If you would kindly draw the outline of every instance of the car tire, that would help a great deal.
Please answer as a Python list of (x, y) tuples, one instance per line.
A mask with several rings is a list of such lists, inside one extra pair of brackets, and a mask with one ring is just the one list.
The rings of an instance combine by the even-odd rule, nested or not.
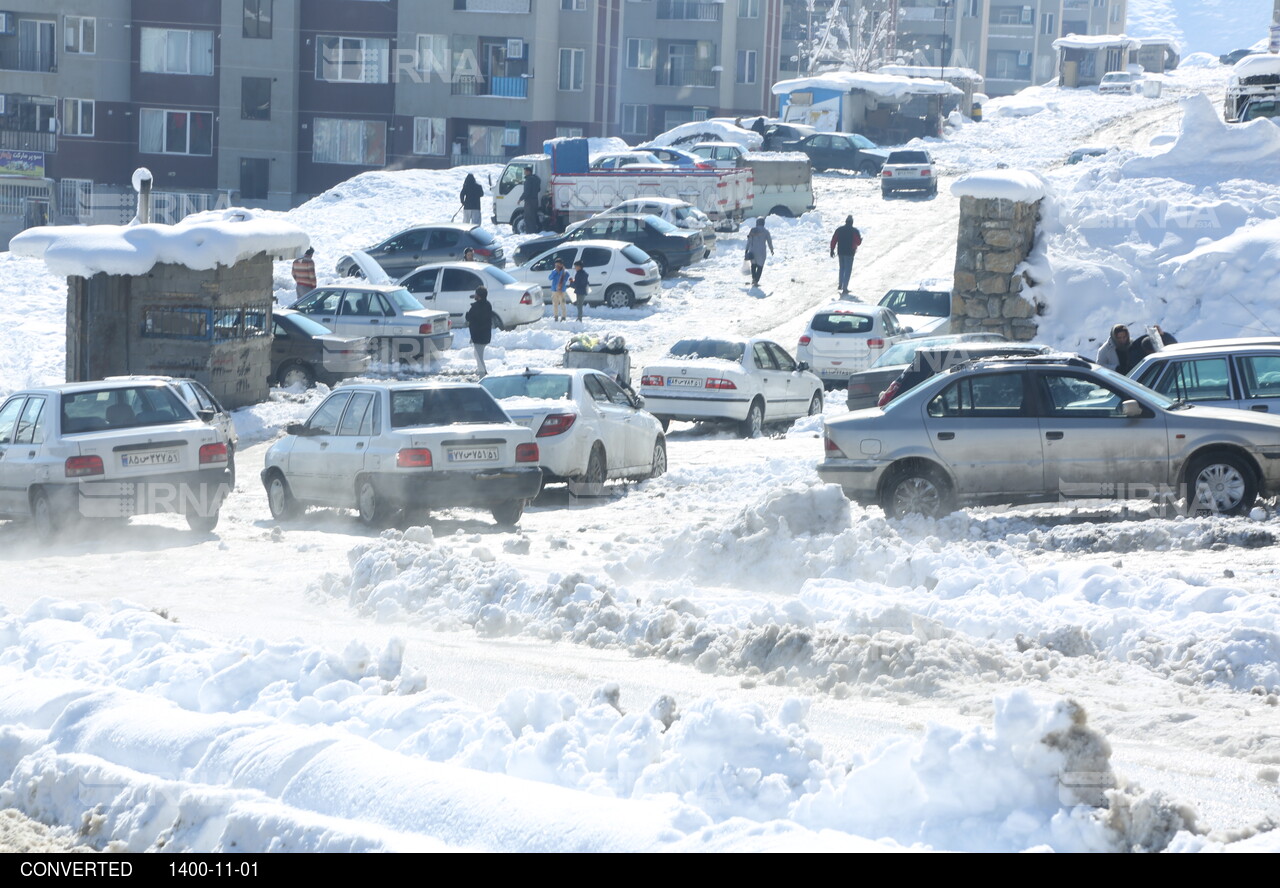
[(892, 189), (888, 188), (882, 187), (881, 192), (882, 190), (882, 198), (888, 199), (892, 193)]
[(362, 477), (356, 483), (356, 508), (359, 520), (366, 526), (373, 528), (381, 527), (388, 523), (391, 512), (378, 493), (372, 480), (367, 477)]
[(500, 332), (509, 329), (503, 322), (501, 318), (497, 313), (493, 313), (491, 321), (491, 330)]
[(815, 392), (810, 402), (807, 415), (812, 416), (821, 414), (823, 409), (823, 396), (821, 392)]
[(1253, 470), (1243, 458), (1226, 451), (1219, 451), (1198, 456), (1191, 461), (1186, 472), (1186, 507), (1189, 515), (1220, 515), (1237, 516), (1246, 514), (1252, 509), (1257, 497), (1257, 483)]
[(650, 470), (647, 477), (650, 479), (656, 478), (666, 473), (667, 469), (667, 453), (664, 439), (660, 436), (655, 441)]
[(657, 418), (660, 424), (662, 430), (665, 434), (668, 431), (671, 420), (671, 417), (660, 416), (655, 418)]
[(55, 541), (65, 534), (70, 523), (68, 516), (59, 514), (46, 492), (42, 489), (37, 489), (31, 495), (30, 501), (31, 519), (36, 536), (42, 543), (50, 543)]
[(524, 222), (524, 215), (522, 211), (516, 210), (511, 217), (510, 224), (513, 234), (527, 234)]
[(928, 195), (935, 197), (938, 195), (938, 186), (936, 180), (932, 185)]
[(603, 302), (605, 306), (612, 308), (627, 308), (634, 306), (634, 295), (630, 288), (622, 284), (613, 284), (606, 289)]
[(660, 277), (666, 278), (672, 271), (668, 261), (664, 254), (659, 252), (651, 252), (650, 256), (657, 265)]
[(891, 469), (883, 484), (880, 500), (881, 506), (888, 518), (901, 518), (909, 514), (917, 514), (932, 518), (939, 518), (954, 510), (954, 501), (951, 486), (939, 470), (925, 465), (909, 464)]
[(873, 161), (865, 161), (859, 166), (858, 171), (869, 176), (879, 176), (881, 164), (878, 164)]
[(288, 482), (280, 471), (275, 470), (268, 477), (265, 485), (270, 513), (275, 520), (289, 520), (297, 517), (302, 511), (301, 505), (293, 495)]
[(794, 215), (790, 209), (785, 206), (779, 205), (774, 207), (769, 211), (771, 215), (777, 216), (781, 218), (794, 218)]
[(354, 261), (346, 270), (343, 276), (350, 278), (355, 278), (359, 279), (364, 278), (364, 273), (357, 263), (356, 265)]
[(491, 513), (496, 523), (502, 526), (515, 526), (521, 519), (525, 506), (525, 500), (512, 500), (491, 507)]
[(314, 387), (316, 380), (314, 369), (304, 361), (295, 360), (284, 363), (278, 370), (276, 380), (278, 387), (285, 388), (296, 384), (300, 384), (307, 389)]
[(593, 446), (589, 456), (587, 465), (582, 477), (582, 483), (587, 484), (596, 484), (603, 485), (607, 479), (608, 472), (606, 454), (602, 444), (597, 442)]
[(743, 438), (754, 438), (759, 436), (763, 433), (764, 421), (764, 405), (760, 398), (756, 398), (751, 403), (747, 415), (740, 424), (739, 430)]
[(191, 512), (185, 514), (185, 518), (189, 528), (193, 531), (200, 533), (210, 533), (216, 528), (219, 522), (220, 514), (220, 510), (214, 510), (211, 515), (207, 515)]

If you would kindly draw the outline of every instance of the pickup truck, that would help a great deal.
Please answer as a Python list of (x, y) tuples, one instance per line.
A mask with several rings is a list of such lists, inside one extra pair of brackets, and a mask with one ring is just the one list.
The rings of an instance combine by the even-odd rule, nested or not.
[(1247, 105), (1257, 100), (1280, 98), (1280, 57), (1269, 53), (1249, 54), (1236, 62), (1226, 88), (1223, 111), (1225, 122), (1241, 122), (1243, 113)]

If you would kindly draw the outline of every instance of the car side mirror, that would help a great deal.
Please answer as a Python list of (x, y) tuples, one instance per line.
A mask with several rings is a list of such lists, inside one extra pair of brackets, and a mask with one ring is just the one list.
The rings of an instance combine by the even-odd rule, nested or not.
[(902, 332), (906, 334), (910, 334), (910, 333), (914, 332), (914, 328), (909, 326), (902, 327)]
[(287, 434), (300, 437), (309, 435), (309, 428), (305, 423), (295, 422), (287, 425), (285, 430)]
[(197, 410), (197, 416), (204, 422), (208, 423), (213, 421), (217, 414), (215, 410), (206, 408)]
[(1143, 415), (1143, 410), (1140, 404), (1134, 400), (1124, 400), (1121, 405), (1121, 411), (1123, 416), (1127, 418), (1137, 418)]
[(810, 365), (806, 362), (801, 361), (797, 365), (797, 371), (801, 372), (805, 372), (810, 369)]
[(643, 396), (636, 394), (631, 394), (630, 398), (632, 405), (636, 409), (642, 409), (645, 403)]

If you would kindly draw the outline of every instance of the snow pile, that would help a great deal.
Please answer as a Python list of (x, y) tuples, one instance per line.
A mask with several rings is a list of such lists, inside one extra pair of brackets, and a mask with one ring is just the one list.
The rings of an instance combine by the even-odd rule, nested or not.
[(681, 124), (661, 134), (652, 140), (639, 146), (643, 148), (660, 147), (675, 147), (705, 141), (719, 141), (739, 144), (749, 151), (758, 149), (763, 144), (763, 137), (758, 133), (748, 128), (754, 121), (754, 117), (749, 122), (738, 119), (744, 125), (738, 125), (734, 120), (717, 118)]
[(1181, 58), (1179, 65), (1179, 69), (1204, 68), (1210, 68), (1219, 67), (1221, 63), (1218, 57), (1206, 52), (1195, 52)]
[(1230, 178), (1245, 177), (1280, 183), (1280, 128), (1269, 120), (1262, 119), (1240, 124), (1228, 124), (1222, 121), (1218, 111), (1205, 95), (1197, 95), (1181, 101), (1183, 120), (1178, 138), (1168, 150), (1156, 156), (1131, 158), (1121, 166), (1121, 174), (1127, 177), (1180, 177), (1184, 171), (1192, 175), (1201, 175), (1206, 168), (1214, 168), (1220, 177)]
[(278, 435), (290, 423), (305, 421), (315, 409), (330, 393), (330, 388), (319, 382), (312, 389), (272, 389), (269, 401), (235, 410), (232, 414), (241, 449), (259, 442), (270, 440)]
[(251, 210), (236, 208), (192, 214), (173, 225), (160, 224), (72, 226), (51, 226), (28, 229), (11, 239), (10, 249), (14, 254), (43, 260), (54, 275), (89, 277), (100, 272), (122, 275), (143, 275), (159, 263), (177, 264), (200, 270), (229, 265), (263, 252), (277, 258), (293, 258), (302, 254), (310, 243), (306, 233), (295, 225)]
[(956, 180), (951, 187), (952, 193), (958, 197), (970, 197), (978, 199), (1002, 199), (1029, 203), (1042, 199), (1047, 194), (1043, 180), (1034, 173), (1024, 170), (1000, 169), (969, 173)]

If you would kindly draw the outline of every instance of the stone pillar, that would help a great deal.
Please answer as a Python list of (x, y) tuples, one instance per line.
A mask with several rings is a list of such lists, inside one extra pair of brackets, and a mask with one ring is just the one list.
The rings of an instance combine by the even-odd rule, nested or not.
[(951, 333), (998, 332), (1011, 341), (1031, 341), (1038, 331), (1034, 306), (1020, 295), (1024, 279), (1013, 271), (1027, 256), (1033, 246), (1040, 209), (1040, 200), (1024, 202), (1008, 199), (961, 196), (959, 228), (952, 300)]

